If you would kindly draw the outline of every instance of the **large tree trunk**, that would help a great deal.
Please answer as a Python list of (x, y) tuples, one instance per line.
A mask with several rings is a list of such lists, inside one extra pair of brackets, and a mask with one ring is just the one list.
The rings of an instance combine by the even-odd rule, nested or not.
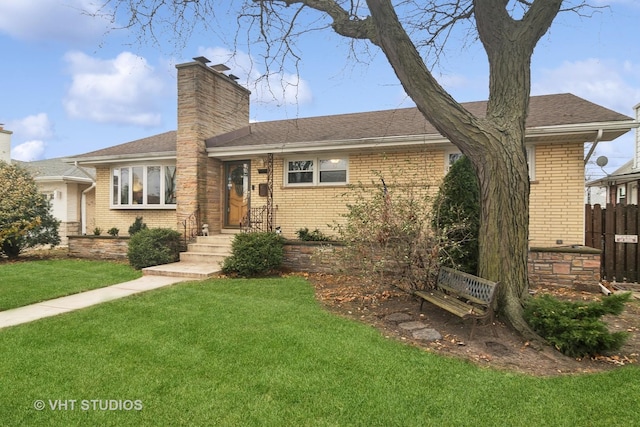
[(479, 274), (488, 279), (501, 282), (498, 298), (498, 308), (504, 319), (527, 339), (536, 337), (523, 319), (523, 301), (528, 291), (528, 271), (529, 181), (524, 137), (530, 90), (530, 58), (538, 39), (545, 33), (558, 11), (561, 0), (536, 1), (521, 21), (514, 20), (507, 14), (505, 0), (474, 0), (476, 22), (479, 34), (488, 56), (490, 65), (490, 94), (485, 118), (475, 117), (454, 100), (437, 82), (427, 68), (410, 38), (403, 29), (389, 0), (367, 0), (376, 33), (372, 39), (383, 50), (404, 88), (427, 119), (471, 160), (476, 170), (481, 188), (481, 217), (479, 239)]
[(535, 337), (522, 317), (522, 302), (528, 291), (528, 262), (529, 180), (527, 170), (527, 161), (521, 139), (506, 132), (493, 135), (489, 134), (485, 140), (484, 152), (479, 155), (473, 151), (469, 155), (476, 168), (481, 192), (481, 216), (479, 238), (479, 275), (488, 279), (500, 282), (498, 297), (499, 313), (518, 331), (527, 338)]

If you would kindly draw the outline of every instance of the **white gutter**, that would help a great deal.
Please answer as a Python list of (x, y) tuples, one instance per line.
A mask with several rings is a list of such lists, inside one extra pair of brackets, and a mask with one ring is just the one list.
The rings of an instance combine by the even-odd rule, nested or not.
[(146, 153), (125, 154), (106, 156), (83, 157), (79, 160), (75, 159), (62, 159), (68, 163), (72, 162), (77, 166), (81, 164), (89, 165), (92, 164), (115, 163), (120, 161), (127, 162), (134, 162), (136, 161), (143, 162), (151, 160), (176, 160), (176, 151), (170, 152)]

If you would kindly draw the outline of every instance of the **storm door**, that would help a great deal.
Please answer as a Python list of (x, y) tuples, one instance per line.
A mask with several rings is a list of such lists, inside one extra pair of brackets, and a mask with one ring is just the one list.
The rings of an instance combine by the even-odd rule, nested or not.
[(250, 161), (245, 161), (225, 162), (225, 187), (226, 191), (225, 204), (225, 227), (239, 227), (246, 216), (249, 208), (250, 186)]

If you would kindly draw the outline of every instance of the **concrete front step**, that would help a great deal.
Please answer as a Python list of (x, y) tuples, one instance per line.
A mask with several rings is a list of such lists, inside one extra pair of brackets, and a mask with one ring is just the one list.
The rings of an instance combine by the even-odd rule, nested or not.
[(217, 235), (203, 236), (196, 236), (196, 243), (201, 244), (215, 244), (228, 245), (230, 246), (235, 236), (234, 234), (215, 234)]
[(180, 255), (180, 261), (185, 262), (193, 263), (212, 264), (220, 264), (227, 255), (223, 255), (207, 253), (191, 252), (181, 252)]
[(232, 231), (224, 234), (217, 234), (209, 236), (198, 236), (195, 243), (188, 244), (187, 248), (187, 252), (180, 253), (180, 262), (156, 266), (143, 269), (143, 275), (154, 275), (174, 277), (183, 277), (197, 279), (203, 279), (214, 276), (219, 272), (222, 261), (231, 254), (231, 244), (235, 235)]
[(144, 268), (142, 269), (143, 275), (148, 276), (182, 277), (196, 279), (206, 279), (217, 275), (221, 269), (218, 263), (202, 263), (184, 262), (179, 262)]
[(198, 253), (218, 255), (222, 256), (226, 256), (230, 255), (231, 251), (231, 245), (216, 244), (190, 243), (187, 247), (187, 253)]

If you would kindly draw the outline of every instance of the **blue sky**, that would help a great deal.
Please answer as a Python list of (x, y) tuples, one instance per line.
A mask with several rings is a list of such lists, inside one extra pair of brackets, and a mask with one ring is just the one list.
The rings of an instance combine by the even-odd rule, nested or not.
[[(268, 71), (259, 58), (259, 49), (234, 49), (232, 42), (235, 31), (233, 16), (221, 13), (216, 24), (220, 31), (208, 32), (198, 27), (182, 47), (165, 39), (160, 46), (136, 41), (136, 32), (108, 31), (112, 24), (102, 19), (81, 14), (81, 10), (93, 11), (95, 0), (1, 0), (0, 5), (0, 122), (12, 132), (12, 158), (28, 161), (74, 155), (176, 129), (175, 64), (189, 61), (196, 56), (205, 56), (215, 63), (226, 63), (252, 92), (251, 119), (258, 121), (397, 108), (412, 105), (383, 56), (375, 52), (362, 64), (348, 58), (349, 43), (327, 30), (306, 35), (299, 41), (303, 56), (298, 69), (271, 70), (267, 84), (264, 78)], [(633, 107), (640, 102), (640, 4), (637, 0), (593, 0), (592, 4), (608, 4), (612, 7), (589, 18), (570, 13), (561, 15), (537, 46), (532, 63), (532, 95), (569, 92), (633, 117)], [(480, 45), (463, 46), (454, 38), (436, 73), (445, 87), (460, 101), (482, 100), (487, 98), (488, 78), (486, 58)], [(604, 168), (609, 173), (633, 156), (634, 134), (630, 133), (613, 142), (601, 143), (594, 157), (606, 154), (610, 164)], [(599, 167), (588, 167), (587, 176), (596, 177), (603, 174)]]

